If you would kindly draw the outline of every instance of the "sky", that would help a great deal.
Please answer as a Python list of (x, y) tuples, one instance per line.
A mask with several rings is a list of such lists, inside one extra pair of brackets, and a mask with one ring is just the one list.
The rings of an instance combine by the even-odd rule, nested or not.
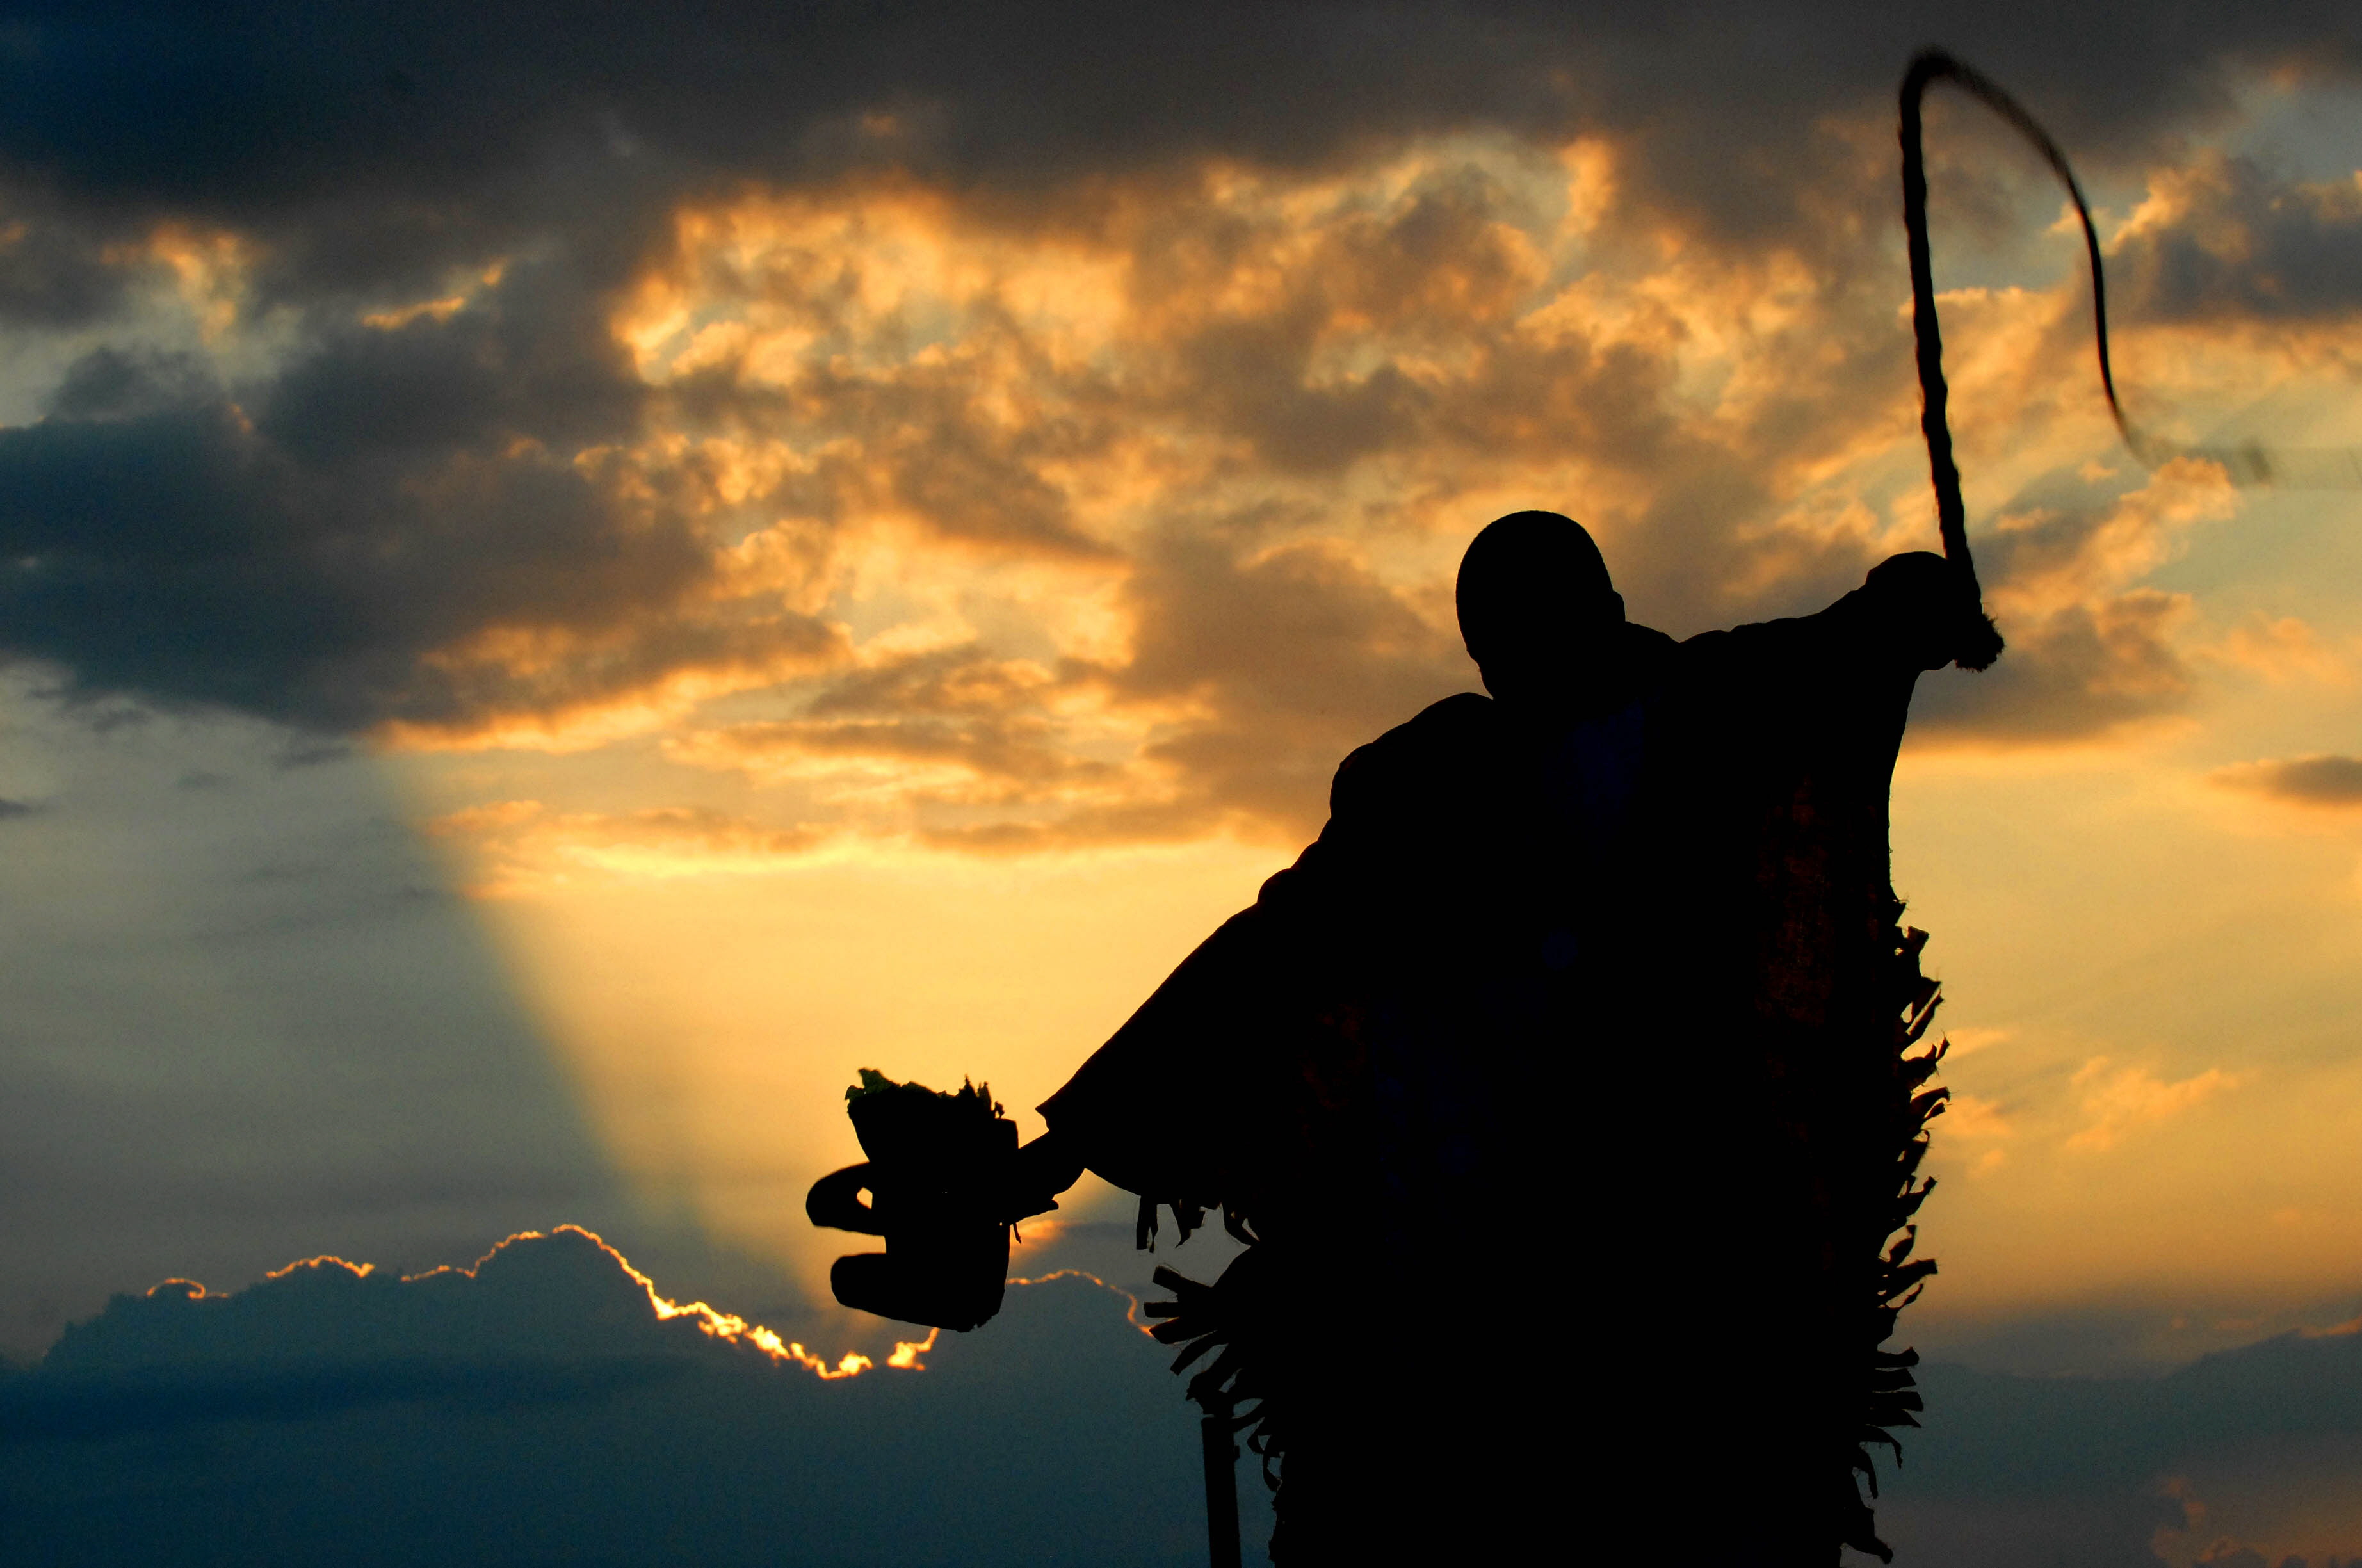
[[(1045, 1488), (1126, 1431), (1187, 1471), (1188, 1413), (1123, 1314), (1147, 1280), (1124, 1195), (1087, 1183), (1019, 1247), (1020, 1287), (1003, 1319), (907, 1369), (884, 1364), (910, 1331), (834, 1309), (803, 1190), (856, 1155), (841, 1094), (861, 1066), (937, 1084), (987, 1079), (1021, 1123), (1191, 946), (1316, 833), (1342, 755), (1476, 679), (1451, 625), (1451, 572), (1485, 520), (1549, 506), (1592, 527), (1636, 619), (1678, 635), (1818, 608), (1935, 533), (1910, 359), (1892, 94), (1912, 50), (1938, 40), (2017, 93), (2072, 155), (2099, 216), (2126, 412), (2169, 442), (2271, 448), (2282, 482), (2254, 485), (2202, 458), (2146, 469), (2114, 436), (2091, 362), (2081, 247), (2048, 174), (1970, 104), (1930, 102), (1933, 237), (1971, 543), (2009, 652), (1991, 672), (1924, 679), (1893, 790), (1894, 878), (1946, 987), (1952, 1110), (1937, 1124), (1922, 1244), (1943, 1270), (1903, 1331), (1932, 1361), (1929, 1429), (1881, 1511), (1910, 1561), (2197, 1562), (2362, 1558), (2362, 1424), (2286, 1391), (2349, 1388), (2362, 1306), (2362, 31), (2349, 7), (2092, 4), (2070, 6), (1198, 6), (1183, 9), (916, 6), (14, 7), (0, 17), (0, 1343), (29, 1437), (0, 1462), (18, 1509), (75, 1453), (113, 1496), (215, 1498), (313, 1452), (411, 1454), (383, 1472), (433, 1491), (443, 1458), (650, 1424), (759, 1447), (802, 1481), (903, 1473), (902, 1421), (1038, 1428), (1005, 1488), (1054, 1532)], [(269, 1305), (363, 1264), (393, 1302), (529, 1231), (582, 1266), (536, 1277), (563, 1376), (479, 1399), (447, 1368), (515, 1352), (423, 1305), (329, 1345), (335, 1388), (271, 1394)], [(978, 1561), (979, 1516), (934, 1493), (904, 1535), (757, 1507), (701, 1551), (796, 1529), (855, 1561)], [(573, 1342), (573, 1320), (641, 1312), (622, 1258), (657, 1292), (876, 1367), (841, 1380), (646, 1309), (646, 1348)], [(1130, 1371), (1045, 1425), (1008, 1381), (1087, 1340)], [(2033, 1472), (2001, 1450), (2029, 1423), (2106, 1434), (2115, 1458)], [(1432, 1354), (1507, 1365), (1533, 1328), (1478, 1319), (1429, 1327)], [(42, 1426), (72, 1377), (116, 1379), (104, 1433)], [(248, 1404), (156, 1373), (189, 1359), (259, 1369)], [(1076, 1483), (1077, 1541), (1126, 1518), (1112, 1478)], [(607, 1455), (566, 1476), (569, 1496), (624, 1496)], [(478, 1555), (513, 1561), (529, 1527), (487, 1521)], [(1203, 1237), (1170, 1261), (1209, 1276), (1227, 1244)]]

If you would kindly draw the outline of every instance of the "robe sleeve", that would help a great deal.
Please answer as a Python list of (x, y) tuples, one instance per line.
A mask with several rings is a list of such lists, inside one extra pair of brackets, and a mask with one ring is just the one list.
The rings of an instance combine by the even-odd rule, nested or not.
[(1324, 984), (1345, 960), (1357, 923), (1394, 875), (1404, 818), (1421, 812), (1434, 766), (1488, 717), (1489, 701), (1471, 694), (1449, 700), (1347, 757), (1331, 783), (1330, 821), (1295, 863), (1264, 882), (1255, 904), (1231, 918), (1187, 957), (1128, 1020), (1040, 1110), (1052, 1131), (1069, 1143), (1084, 1166), (1117, 1186), (1162, 1201), (1179, 1199), (1209, 1208), (1232, 1198), (1242, 1172), (1266, 1167), (1294, 1119), (1298, 1037), (1322, 1004)]
[(1891, 778), (1917, 675), (1948, 662), (1981, 613), (1942, 557), (1915, 552), (1882, 561), (1863, 585), (1816, 614), (1706, 634), (1681, 645), (1678, 677), (1669, 695), (1651, 803), (1679, 902), (1665, 913), (1698, 922), (1697, 965), (1718, 1005), (1707, 1009), (1727, 1028), (1742, 1019), (1812, 1028), (1878, 1002), (1879, 943), (1893, 920), (1887, 849)]

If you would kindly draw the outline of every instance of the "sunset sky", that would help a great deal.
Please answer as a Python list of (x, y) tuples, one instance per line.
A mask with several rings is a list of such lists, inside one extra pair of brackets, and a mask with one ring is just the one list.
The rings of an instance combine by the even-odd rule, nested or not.
[[(1943, 1269), (1903, 1337), (1975, 1374), (2142, 1374), (2362, 1313), (2362, 33), (2350, 5), (2137, 6), (688, 6), (17, 7), (0, 27), (0, 1348), (25, 1365), (117, 1294), (180, 1276), (229, 1292), (319, 1253), (405, 1273), (470, 1263), (513, 1231), (588, 1225), (673, 1296), (881, 1361), (901, 1331), (833, 1309), (803, 1190), (856, 1155), (841, 1096), (859, 1066), (940, 1084), (984, 1078), (1022, 1122), (1182, 955), (1318, 831), (1341, 756), (1476, 678), (1452, 627), (1451, 574), (1475, 529), (1511, 509), (1561, 509), (1593, 528), (1635, 618), (1677, 635), (1818, 608), (1935, 532), (1911, 364), (1892, 93), (1913, 49), (1938, 40), (2014, 90), (2073, 156), (2100, 219), (2126, 412), (2168, 441), (2272, 448), (2286, 483), (2241, 486), (2204, 459), (2145, 469), (2114, 436), (2090, 356), (2090, 288), (2063, 194), (2034, 157), (1964, 100), (1930, 100), (1934, 243), (1972, 544), (2009, 652), (1992, 672), (1926, 678), (1894, 788), (1894, 878), (1947, 989), (1953, 1111), (1937, 1124), (1924, 1242)], [(1128, 1198), (1087, 1185), (1020, 1251), (1020, 1271), (1087, 1265), (1131, 1283)], [(2362, 1554), (2362, 1507), (2259, 1540)], [(1531, 1326), (1472, 1320), (1433, 1331), (1481, 1359)], [(2180, 1568), (2213, 1540), (2194, 1524), (2153, 1549)], [(1546, 1087), (1587, 1118), (1584, 1061)]]

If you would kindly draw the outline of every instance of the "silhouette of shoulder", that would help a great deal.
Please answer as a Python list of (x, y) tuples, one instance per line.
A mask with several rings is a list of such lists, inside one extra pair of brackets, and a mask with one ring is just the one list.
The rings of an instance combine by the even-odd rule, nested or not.
[(1338, 768), (1330, 789), (1331, 821), (1411, 805), (1463, 775), (1469, 763), (1499, 744), (1500, 716), (1496, 704), (1486, 696), (1466, 691), (1444, 699), (1348, 755)]
[(1133, 1192), (1211, 1198), (1222, 1193), (1229, 1155), (1246, 1135), (1238, 1129), (1268, 1110), (1273, 1062), (1286, 1066), (1275, 1029), (1294, 1012), (1289, 999), (1318, 980), (1341, 944), (1386, 910), (1397, 910), (1470, 820), (1472, 804), (1498, 784), (1488, 761), (1500, 755), (1503, 726), (1497, 704), (1481, 694), (1462, 693), (1442, 700), (1347, 756), (1332, 781), (1330, 820), (1297, 859), (1265, 881), (1255, 902), (1226, 922), (1195, 949), (1041, 1110), (1049, 1125), (1069, 1139), (1088, 1169)]

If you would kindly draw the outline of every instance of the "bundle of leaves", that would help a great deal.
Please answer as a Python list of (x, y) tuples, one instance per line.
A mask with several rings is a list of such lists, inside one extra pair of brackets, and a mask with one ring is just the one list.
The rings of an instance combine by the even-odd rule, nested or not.
[(997, 1119), (1004, 1114), (1004, 1108), (990, 1097), (988, 1085), (979, 1085), (964, 1077), (962, 1089), (955, 1091), (936, 1091), (914, 1081), (898, 1082), (870, 1067), (858, 1068), (859, 1082), (845, 1090), (844, 1097), (849, 1104), (878, 1093), (896, 1093), (923, 1095), (983, 1113), (987, 1119)]

